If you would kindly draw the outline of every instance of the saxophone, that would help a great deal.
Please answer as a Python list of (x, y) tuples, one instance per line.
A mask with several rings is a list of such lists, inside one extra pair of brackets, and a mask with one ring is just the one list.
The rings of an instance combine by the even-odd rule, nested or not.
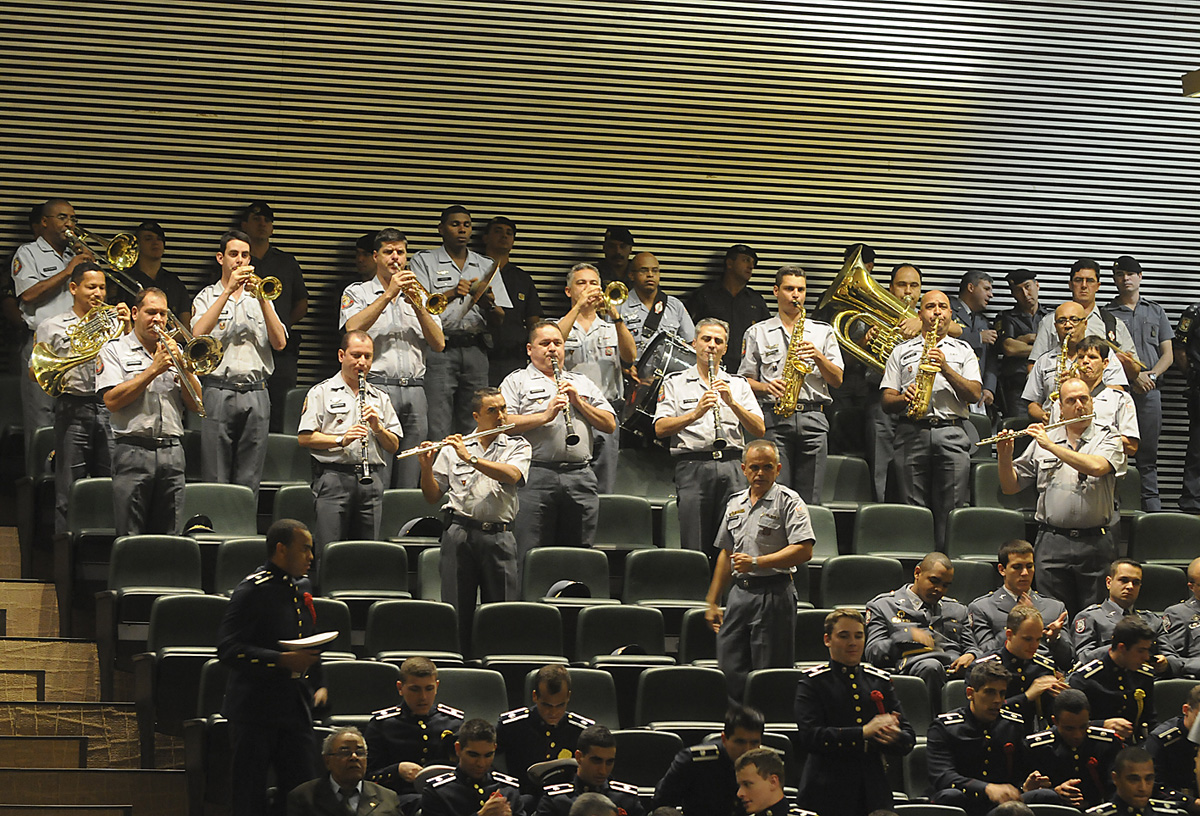
[(916, 390), (916, 398), (909, 405), (905, 414), (911, 419), (920, 419), (925, 417), (929, 411), (935, 378), (940, 371), (940, 367), (931, 361), (931, 353), (936, 348), (939, 338), (941, 319), (937, 318), (924, 337), (924, 345), (915, 380)]
[(799, 357), (799, 347), (803, 340), (805, 317), (805, 309), (800, 305), (798, 317), (794, 326), (786, 355), (782, 377), (784, 383), (785, 393), (783, 397), (777, 400), (773, 410), (776, 415), (786, 417), (795, 413), (796, 408), (805, 377), (812, 372), (812, 365)]
[(1067, 363), (1070, 332), (1064, 339), (1057, 359), (1055, 381), (1055, 388), (1049, 395), (1050, 402), (1056, 402), (1060, 395), (1061, 385), (1065, 380), (1079, 376), (1079, 369), (1077, 359)]

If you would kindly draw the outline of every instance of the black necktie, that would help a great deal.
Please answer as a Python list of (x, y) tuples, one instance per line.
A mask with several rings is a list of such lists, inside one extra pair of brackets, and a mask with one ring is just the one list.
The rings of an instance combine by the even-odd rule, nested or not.
[(339, 790), (339, 796), (343, 806), (348, 813), (353, 814), (356, 812), (351, 803), (351, 798), (357, 794), (357, 789), (352, 787), (341, 787)]

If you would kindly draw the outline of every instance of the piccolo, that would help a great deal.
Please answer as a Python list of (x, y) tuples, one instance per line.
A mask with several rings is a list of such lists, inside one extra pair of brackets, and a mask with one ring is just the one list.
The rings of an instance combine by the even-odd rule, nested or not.
[[(401, 459), (426, 452), (438, 450), (449, 444), (448, 439), (438, 442), (428, 442), (401, 452), (394, 458)], [(482, 430), (462, 437), (462, 441), (466, 442), (514, 429), (517, 425), (510, 423), (486, 430)]]
[[(1024, 429), (1020, 431), (1001, 434), (981, 440), (976, 444), (980, 446), (992, 444), (1002, 439), (1013, 438), (1030, 435), (1029, 429)], [(1092, 419), (1096, 416), (1093, 412), (1079, 417), (1063, 420), (1043, 426), (1043, 430), (1047, 431), (1056, 428)]]

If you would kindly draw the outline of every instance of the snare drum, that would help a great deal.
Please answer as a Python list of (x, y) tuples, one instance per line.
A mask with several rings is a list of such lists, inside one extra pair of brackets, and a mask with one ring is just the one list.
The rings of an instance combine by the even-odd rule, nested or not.
[(631, 397), (626, 403), (622, 418), (622, 429), (652, 442), (657, 440), (654, 430), (654, 418), (656, 405), (663, 378), (667, 375), (694, 366), (696, 362), (696, 352), (692, 347), (673, 334), (661, 332), (649, 344), (636, 365), (637, 376), (642, 382), (635, 387)]

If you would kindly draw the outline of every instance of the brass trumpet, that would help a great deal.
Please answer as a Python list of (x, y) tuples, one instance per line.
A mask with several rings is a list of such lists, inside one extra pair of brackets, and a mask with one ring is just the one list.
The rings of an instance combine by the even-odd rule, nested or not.
[(614, 280), (607, 285), (603, 291), (603, 297), (607, 304), (614, 307), (619, 306), (625, 302), (628, 298), (629, 292), (628, 288), (624, 283)]
[[(441, 315), (447, 307), (449, 302), (447, 296), (441, 293), (429, 293), (417, 278), (413, 283), (403, 288), (405, 296), (413, 306), (421, 305), (432, 315)], [(393, 275), (398, 274), (403, 270), (393, 268)]]
[(281, 282), (276, 276), (269, 276), (263, 279), (256, 275), (251, 275), (244, 284), (244, 291), (253, 297), (271, 301), (277, 299), (283, 290)]

